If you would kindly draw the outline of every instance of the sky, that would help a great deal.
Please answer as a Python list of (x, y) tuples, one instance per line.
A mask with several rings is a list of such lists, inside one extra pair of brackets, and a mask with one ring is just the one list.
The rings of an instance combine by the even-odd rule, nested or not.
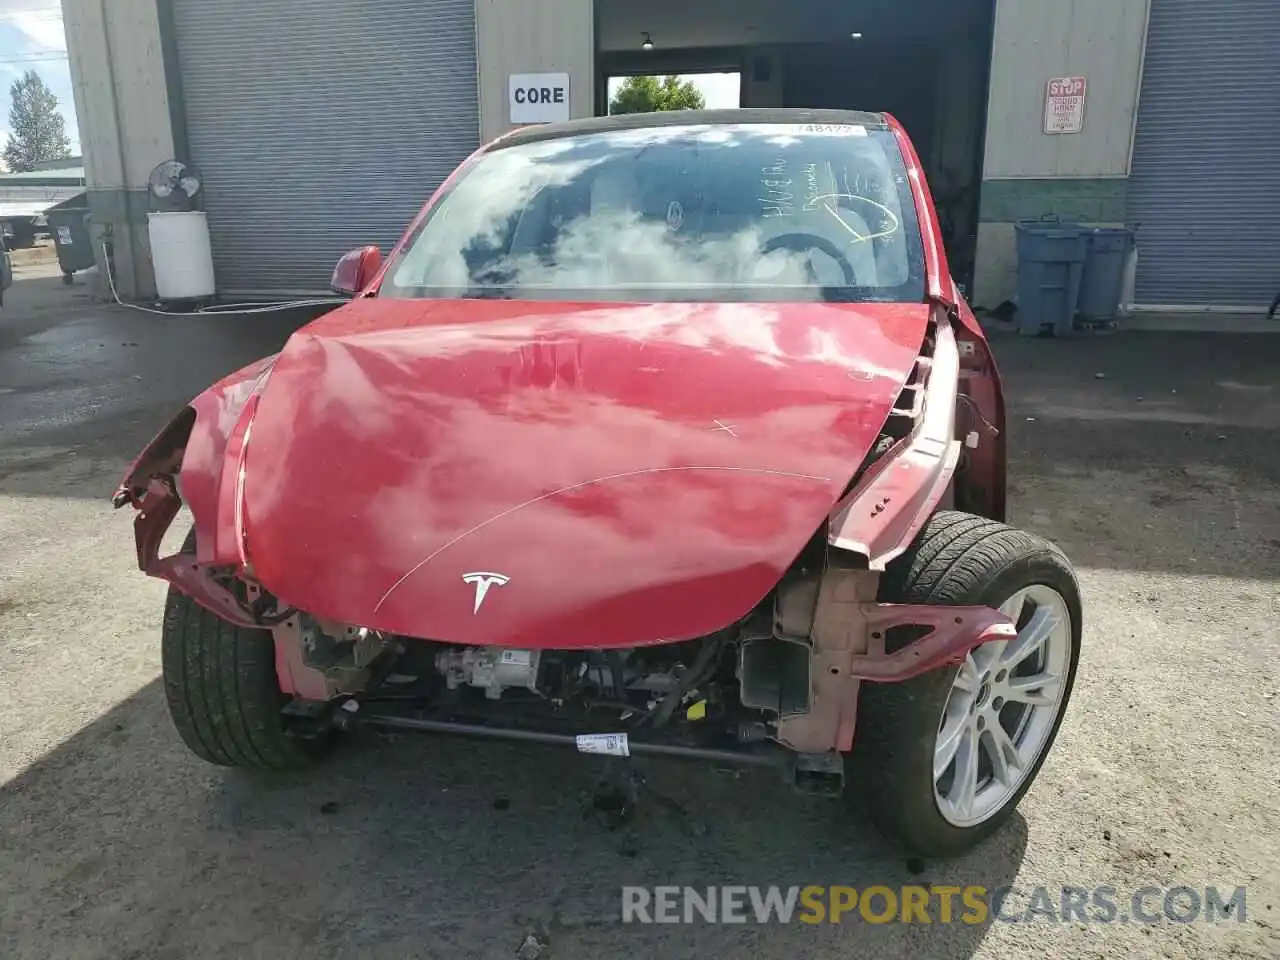
[(61, 9), (60, 0), (0, 0), (0, 148), (8, 141), (9, 86), (27, 70), (36, 70), (58, 99), (58, 106), (65, 119), (67, 132), (72, 142), (72, 154), (80, 153), (79, 137), (74, 105)]
[[(740, 104), (740, 75), (736, 73), (716, 73), (712, 74), (682, 75), (680, 79), (692, 82), (703, 94), (708, 109), (727, 108), (737, 108)], [(624, 78), (611, 78), (609, 82), (609, 93), (611, 98), (624, 81)]]

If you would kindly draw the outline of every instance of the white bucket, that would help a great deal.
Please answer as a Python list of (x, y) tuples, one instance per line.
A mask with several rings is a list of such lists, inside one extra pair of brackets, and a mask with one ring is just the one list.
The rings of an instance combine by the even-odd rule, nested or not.
[(215, 285), (212, 255), (206, 214), (202, 211), (183, 211), (179, 212), (154, 212), (147, 214), (152, 260), (158, 297), (162, 300), (204, 299), (215, 296)]

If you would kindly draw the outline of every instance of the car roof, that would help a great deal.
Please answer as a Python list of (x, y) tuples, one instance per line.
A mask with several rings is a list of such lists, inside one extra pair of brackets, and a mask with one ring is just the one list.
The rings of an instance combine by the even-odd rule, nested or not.
[(488, 149), (494, 150), (512, 146), (586, 134), (661, 127), (703, 125), (782, 124), (853, 124), (875, 129), (888, 129), (888, 123), (884, 114), (846, 110), (778, 108), (743, 108), (733, 109), (667, 111), (589, 118), (537, 125), (517, 129), (495, 140)]

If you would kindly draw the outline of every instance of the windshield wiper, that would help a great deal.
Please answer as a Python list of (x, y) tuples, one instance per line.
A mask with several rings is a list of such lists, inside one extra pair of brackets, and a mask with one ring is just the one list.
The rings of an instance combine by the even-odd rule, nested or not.
[(477, 299), (508, 300), (513, 299), (512, 289), (508, 287), (480, 287), (469, 289), (462, 297), (462, 299)]
[(821, 301), (833, 303), (859, 303), (896, 302), (894, 298), (878, 288), (838, 286), (821, 286), (820, 291)]

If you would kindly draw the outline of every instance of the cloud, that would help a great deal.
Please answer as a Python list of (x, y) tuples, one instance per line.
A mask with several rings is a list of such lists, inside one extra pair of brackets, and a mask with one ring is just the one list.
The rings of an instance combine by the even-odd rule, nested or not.
[(0, 23), (11, 26), (22, 35), (27, 42), (23, 44), (22, 53), (65, 52), (67, 47), (60, 3), (49, 0), (0, 0)]
[(12, 19), (13, 25), (31, 41), (35, 49), (41, 51), (66, 51), (67, 47), (64, 25), (60, 13), (55, 17), (45, 13), (34, 11), (17, 12)]

